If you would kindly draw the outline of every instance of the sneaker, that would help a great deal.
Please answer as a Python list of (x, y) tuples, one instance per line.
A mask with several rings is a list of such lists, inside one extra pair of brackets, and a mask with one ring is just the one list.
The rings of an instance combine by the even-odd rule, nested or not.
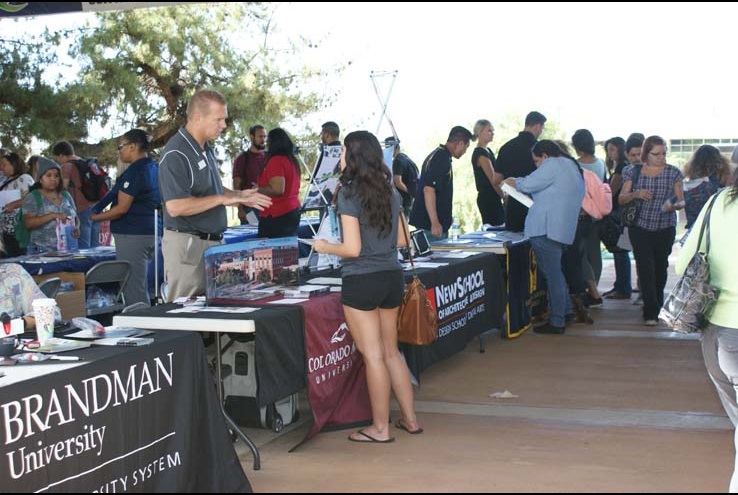
[(633, 303), (634, 305), (638, 305), (642, 306), (643, 304), (643, 300), (640, 294), (639, 294), (637, 298), (635, 299)]
[(589, 305), (590, 308), (598, 308), (603, 306), (603, 300), (600, 296), (600, 298), (590, 298)]
[(654, 319), (647, 319), (643, 322), (647, 326), (656, 326), (658, 325), (658, 321)]
[(544, 334), (563, 334), (565, 331), (565, 326), (557, 326), (553, 325), (549, 322), (542, 326), (538, 327), (534, 327), (534, 332)]
[(632, 297), (631, 296), (624, 294), (616, 292), (613, 292), (609, 294), (604, 294), (604, 298), (611, 299), (620, 300), (629, 299)]
[(608, 298), (612, 295), (617, 293), (616, 289), (614, 288), (612, 289), (607, 291), (602, 294), (603, 297)]

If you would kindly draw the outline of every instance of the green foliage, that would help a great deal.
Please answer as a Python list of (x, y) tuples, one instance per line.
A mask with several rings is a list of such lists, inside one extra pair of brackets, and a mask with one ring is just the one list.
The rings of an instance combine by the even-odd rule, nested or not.
[[(330, 103), (318, 93), (302, 89), (315, 80), (320, 80), (327, 73), (304, 66), (298, 56), (311, 47), (309, 41), (290, 42), (287, 47), (270, 45), (284, 42), (271, 39), (276, 29), (272, 20), (275, 4), (246, 2), (226, 4), (199, 4), (96, 14), (91, 26), (84, 30), (62, 33), (46, 33), (38, 44), (25, 43), (22, 50), (5, 49), (1, 59), (0, 116), (6, 131), (15, 126), (15, 133), (5, 132), (17, 144), (29, 144), (32, 136), (51, 142), (62, 138), (70, 140), (80, 154), (96, 155), (108, 163), (116, 160), (115, 139), (132, 127), (145, 128), (153, 137), (152, 148), (162, 147), (185, 121), (186, 103), (196, 90), (207, 87), (220, 91), (227, 99), (230, 118), (229, 126), (220, 142), (227, 156), (235, 156), (249, 127), (256, 122), (271, 128), (299, 118)], [(69, 42), (69, 57), (80, 65), (73, 72), (59, 67), (56, 49), (61, 39)], [(101, 130), (111, 137), (93, 145), (83, 145), (90, 139), (90, 129)], [(52, 68), (65, 76), (51, 82), (44, 82)], [(299, 135), (305, 129), (289, 129), (292, 134)]]
[[(56, 139), (60, 128), (68, 129), (78, 135), (85, 133), (87, 115), (69, 105), (70, 99), (69, 90), (59, 87), (58, 81), (45, 77), (46, 68), (51, 64), (56, 63), (56, 56), (38, 36), (28, 33), (21, 41), (5, 39), (1, 40), (2, 48), (0, 55), (0, 133), (4, 146), (9, 146), (20, 150), (30, 147), (31, 140), (35, 137), (46, 140)], [(57, 37), (44, 33), (48, 42), (56, 42)]]

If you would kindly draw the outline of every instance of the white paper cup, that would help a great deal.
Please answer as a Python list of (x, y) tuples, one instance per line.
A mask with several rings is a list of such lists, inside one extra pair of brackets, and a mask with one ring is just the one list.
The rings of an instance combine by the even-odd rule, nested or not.
[(54, 325), (55, 309), (57, 305), (56, 300), (52, 298), (40, 298), (33, 301), (32, 304), (36, 325), (37, 338), (39, 343), (43, 344), (49, 339), (53, 337)]

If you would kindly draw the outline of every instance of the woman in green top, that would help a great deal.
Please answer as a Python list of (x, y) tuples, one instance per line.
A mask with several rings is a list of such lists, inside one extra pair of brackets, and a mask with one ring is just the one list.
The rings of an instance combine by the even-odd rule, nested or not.
[[(738, 231), (735, 227), (738, 223), (738, 179), (731, 186), (719, 193), (710, 215), (710, 248), (708, 256), (711, 277), (709, 282), (720, 289), (718, 300), (712, 312), (708, 317), (709, 324), (703, 335), (702, 342), (702, 350), (707, 370), (717, 389), (719, 397), (734, 426), (738, 426), (738, 403), (736, 399), (738, 383), (738, 265), (736, 261), (735, 250), (738, 245)], [(706, 209), (703, 207), (685, 244), (679, 254), (676, 266), (676, 272), (681, 275), (698, 248), (697, 244)], [(738, 492), (738, 469), (734, 469), (730, 484), (730, 493)], [(738, 450), (738, 434), (734, 439)]]

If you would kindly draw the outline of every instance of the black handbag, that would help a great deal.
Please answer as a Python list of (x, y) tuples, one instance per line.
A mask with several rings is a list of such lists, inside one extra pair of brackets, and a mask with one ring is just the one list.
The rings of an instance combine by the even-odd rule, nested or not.
[[(707, 210), (701, 227), (696, 251), (686, 268), (684, 273), (665, 300), (659, 314), (660, 318), (676, 331), (683, 333), (693, 333), (703, 330), (709, 323), (707, 319), (717, 301), (720, 292), (719, 288), (710, 285), (710, 273), (708, 259), (710, 244), (710, 214), (718, 194), (714, 194)], [(701, 252), (703, 234), (706, 238), (705, 253)]]
[(617, 250), (617, 244), (623, 231), (619, 221), (615, 214), (611, 214), (604, 216), (599, 225), (600, 238), (602, 242), (609, 251), (614, 249)]
[[(641, 200), (635, 199), (619, 206), (620, 224), (624, 227), (635, 225), (641, 206)], [(637, 184), (641, 173), (642, 165), (634, 165), (634, 174), (632, 180), (632, 191)]]

